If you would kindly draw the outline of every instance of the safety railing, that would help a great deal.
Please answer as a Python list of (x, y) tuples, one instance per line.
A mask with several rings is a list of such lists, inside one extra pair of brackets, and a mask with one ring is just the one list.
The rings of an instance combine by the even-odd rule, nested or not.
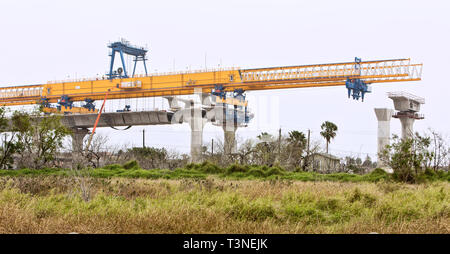
[(29, 88), (11, 88), (1, 89), (0, 87), (0, 98), (20, 97), (25, 97), (40, 96), (42, 95), (43, 87), (33, 87)]
[(388, 92), (387, 94), (389, 98), (397, 98), (404, 97), (404, 98), (416, 101), (422, 104), (425, 104), (425, 99), (421, 97), (415, 95), (402, 91), (398, 92)]

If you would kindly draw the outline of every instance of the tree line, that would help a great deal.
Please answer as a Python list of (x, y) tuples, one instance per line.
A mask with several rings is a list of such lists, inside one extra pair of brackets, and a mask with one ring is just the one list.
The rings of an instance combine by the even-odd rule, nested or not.
[[(0, 169), (6, 169), (25, 168), (38, 169), (51, 167), (82, 168), (90, 167), (94, 168), (116, 163), (123, 163), (130, 160), (137, 160), (142, 167), (147, 169), (158, 168), (165, 168), (172, 169), (186, 166), (189, 162), (190, 156), (162, 148), (146, 147), (142, 148), (136, 147), (130, 148), (124, 147), (120, 149), (114, 146), (107, 146), (107, 138), (100, 135), (95, 135), (89, 151), (83, 151), (79, 154), (64, 148), (64, 139), (72, 134), (71, 130), (60, 123), (61, 116), (55, 115), (48, 115), (44, 117), (38, 109), (28, 113), (15, 110), (8, 118), (4, 107), (0, 107), (0, 130), (2, 140), (0, 148)], [(218, 141), (213, 148), (207, 145), (203, 148), (202, 156), (204, 160), (220, 166), (227, 166), (233, 164), (270, 166), (278, 166), (290, 171), (311, 170), (311, 155), (323, 152), (321, 142), (309, 139), (307, 134), (293, 129), (285, 135), (275, 135), (265, 132), (260, 133), (256, 138), (246, 140), (239, 145), (237, 151), (230, 153), (224, 146), (224, 142)], [(386, 165), (394, 170), (394, 175), (400, 180), (406, 182), (413, 182), (425, 173), (436, 172), (449, 169), (450, 151), (448, 140), (441, 133), (431, 130), (427, 133), (420, 136), (417, 132), (412, 139), (402, 139), (394, 135), (391, 144), (378, 156)], [(376, 163), (367, 155), (365, 159), (346, 156), (339, 171), (358, 173), (366, 173), (368, 169), (376, 168)], [(325, 142), (325, 152), (328, 153), (328, 146), (337, 135), (338, 127), (333, 122), (325, 121), (321, 126), (320, 134)]]

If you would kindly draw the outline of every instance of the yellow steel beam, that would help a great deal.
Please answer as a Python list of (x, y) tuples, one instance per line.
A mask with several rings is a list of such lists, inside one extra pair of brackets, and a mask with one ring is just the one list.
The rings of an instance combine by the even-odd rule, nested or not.
[(368, 83), (396, 82), (420, 80), (422, 64), (411, 64), (409, 59), (394, 59), (392, 60), (366, 61), (358, 64), (354, 62), (329, 64), (291, 66), (249, 69), (234, 69), (162, 74), (164, 75), (138, 76), (133, 78), (108, 80), (102, 79), (50, 82), (42, 85), (22, 86), (0, 88), (0, 105), (21, 105), (36, 104), (41, 97), (46, 97), (53, 103), (58, 101), (62, 95), (68, 95), (72, 101), (82, 101), (87, 98), (98, 100), (103, 99), (107, 90), (110, 90), (108, 99), (113, 99), (184, 95), (192, 94), (195, 88), (202, 88), (205, 93), (211, 92), (217, 84), (222, 84), (227, 92), (239, 88), (249, 91), (260, 90), (344, 85), (347, 78), (359, 78)]

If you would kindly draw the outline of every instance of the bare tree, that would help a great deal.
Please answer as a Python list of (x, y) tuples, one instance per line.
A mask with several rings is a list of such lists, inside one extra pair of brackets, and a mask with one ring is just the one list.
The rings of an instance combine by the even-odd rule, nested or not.
[(254, 152), (255, 141), (251, 139), (248, 139), (242, 143), (238, 150), (239, 163), (244, 165), (248, 164), (252, 164), (254, 162), (253, 160), (253, 156), (252, 156), (255, 151)]
[(436, 171), (440, 169), (448, 168), (449, 164), (450, 154), (450, 149), (449, 145), (443, 135), (434, 130), (430, 129), (429, 129), (431, 141), (430, 147), (432, 154), (432, 159), (431, 163), (432, 163), (431, 167)]
[(315, 153), (319, 153), (323, 151), (323, 149), (321, 145), (321, 141), (316, 139), (314, 139), (310, 141), (309, 153), (309, 157), (307, 156), (306, 155), (305, 160), (303, 165), (303, 169), (306, 171), (314, 170), (314, 167), (313, 162), (311, 159)]
[(167, 156), (166, 158), (167, 160), (165, 165), (164, 168), (174, 169), (177, 168), (182, 167), (188, 163), (189, 159), (189, 155), (180, 153), (173, 149), (167, 151)]
[[(85, 152), (86, 159), (89, 166), (91, 166), (95, 168), (103, 166), (108, 161), (107, 158), (111, 158), (111, 150), (108, 146), (109, 137), (97, 134), (93, 136), (93, 138), (90, 145), (89, 150)], [(85, 143), (89, 142), (88, 141), (87, 139)], [(85, 147), (88, 144), (84, 144)]]

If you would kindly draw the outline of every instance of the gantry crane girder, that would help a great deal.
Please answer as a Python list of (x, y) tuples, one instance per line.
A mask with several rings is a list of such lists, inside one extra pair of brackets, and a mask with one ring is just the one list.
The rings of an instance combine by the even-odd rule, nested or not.
[(153, 74), (149, 75), (137, 75), (131, 78), (70, 80), (54, 81), (39, 85), (4, 87), (0, 88), (0, 105), (10, 106), (17, 105), (37, 104), (44, 99), (49, 103), (55, 103), (64, 96), (68, 96), (71, 101), (102, 100), (109, 89), (108, 99), (140, 98), (145, 97), (172, 96), (193, 94), (195, 88), (201, 88), (203, 93), (211, 93), (218, 86), (222, 86), (225, 92), (232, 92), (238, 89), (245, 91), (313, 87), (346, 86), (351, 93), (359, 99), (359, 92), (369, 92), (358, 87), (356, 81), (364, 85), (377, 83), (415, 81), (421, 80), (422, 64), (412, 64), (410, 59), (390, 59), (392, 60), (360, 61), (341, 63), (289, 66), (248, 69), (237, 68)]

